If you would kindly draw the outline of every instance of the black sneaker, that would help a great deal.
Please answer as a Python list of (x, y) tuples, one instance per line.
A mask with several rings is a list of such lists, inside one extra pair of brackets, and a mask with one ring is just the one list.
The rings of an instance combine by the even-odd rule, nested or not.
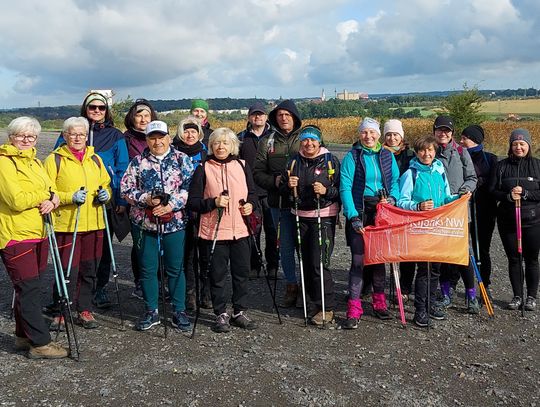
[(392, 316), (388, 310), (389, 309), (383, 309), (379, 310), (373, 310), (374, 315), (378, 318), (382, 320), (388, 320), (392, 319)]
[(526, 298), (525, 305), (525, 310), (528, 311), (534, 311), (536, 308), (536, 298), (532, 297), (533, 296), (529, 296)]
[(97, 288), (92, 303), (99, 309), (106, 309), (111, 307), (112, 305), (111, 301), (109, 300), (108, 295), (104, 287), (100, 287), (102, 288)]
[(253, 330), (257, 328), (257, 326), (255, 322), (249, 318), (245, 312), (246, 311), (241, 311), (237, 314), (233, 314), (231, 319), (230, 321), (232, 325), (248, 330)]
[(480, 310), (480, 306), (478, 301), (476, 297), (472, 298), (467, 298), (467, 313), (470, 314), (479, 314)]
[(442, 308), (440, 307), (435, 306), (431, 307), (429, 315), (430, 318), (436, 320), (442, 320), (446, 319), (446, 314)]
[(211, 329), (215, 332), (218, 333), (226, 333), (230, 331), (230, 325), (229, 323), (230, 317), (227, 313), (223, 313), (218, 316), (217, 317), (215, 322)]
[(348, 317), (341, 325), (342, 329), (357, 329), (358, 327), (359, 318)]
[(417, 326), (422, 327), (426, 327), (431, 326), (431, 322), (430, 319), (425, 311), (420, 311), (422, 312), (415, 312), (414, 318), (413, 321)]
[(517, 310), (521, 308), (522, 302), (521, 297), (517, 296), (514, 296), (507, 306), (507, 309), (512, 310)]

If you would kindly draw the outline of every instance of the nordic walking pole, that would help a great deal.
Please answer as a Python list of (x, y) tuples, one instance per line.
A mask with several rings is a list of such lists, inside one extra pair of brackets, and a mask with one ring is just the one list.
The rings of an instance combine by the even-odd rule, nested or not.
[(391, 268), (392, 268), (395, 285), (396, 291), (396, 295), (398, 299), (398, 302), (401, 322), (403, 327), (407, 326), (406, 325), (406, 322), (403, 301), (401, 290), (399, 276), (400, 275), (399, 268), (399, 263), (397, 262), (392, 262), (391, 264)]
[[(68, 292), (63, 270), (62, 265), (51, 216), (50, 214), (46, 214), (44, 218), (50, 249), (50, 254), (53, 265), (56, 285), (59, 296), (61, 315), (64, 316), (67, 338), (71, 357), (79, 362), (80, 354), (79, 346), (75, 330), (73, 317), (72, 315)], [(57, 337), (60, 330), (60, 325), (57, 331)]]
[(478, 281), (478, 283), (485, 306), (486, 304), (486, 309), (489, 317), (494, 317), (494, 312), (492, 303), (488, 295), (480, 274), (475, 258), (474, 253), (472, 248), (470, 247), (469, 252), (470, 250), (470, 257), (473, 268)]
[[(295, 216), (297, 231), (298, 255), (300, 265), (300, 272), (302, 293), (304, 320), (305, 326), (307, 326), (307, 310), (305, 288), (305, 284), (303, 267), (302, 254), (301, 234), (300, 229), (300, 223), (298, 211), (298, 194), (297, 187), (293, 187), (293, 191)], [(293, 159), (289, 172), (289, 179), (293, 169), (296, 161)]]
[[(282, 322), (278, 306), (277, 306), (275, 298), (275, 291), (272, 290), (267, 270), (263, 260), (263, 255), (261, 250), (257, 242), (255, 234), (247, 216), (243, 216), (243, 219), (248, 229), (248, 233), (252, 239), (252, 242), (257, 252), (265, 277), (272, 300), (274, 309), (275, 308), (278, 319), (280, 325)], [(241, 206), (245, 205), (246, 201), (242, 198), (239, 202)]]
[(426, 306), (428, 317), (427, 329), (429, 332), (430, 325), (430, 321), (429, 316), (431, 304), (430, 305), (431, 299), (431, 269), (432, 265), (431, 262), (427, 262), (427, 293)]
[(517, 245), (519, 261), (520, 272), (521, 292), (521, 314), (524, 318), (524, 304), (525, 300), (524, 295), (524, 274), (523, 263), (522, 240), (521, 212), (521, 199), (517, 199), (515, 202), (516, 231), (517, 235)]
[(322, 229), (321, 225), (320, 206), (320, 195), (316, 193), (317, 207), (317, 211), (318, 233), (318, 239), (320, 255), (320, 280), (321, 298), (322, 320), (324, 329), (326, 322), (325, 297), (324, 274), (323, 257)]
[[(211, 270), (211, 265), (217, 241), (219, 229), (223, 213), (223, 208), (218, 206), (217, 211), (217, 221), (211, 248), (208, 260), (207, 267), (207, 278), (209, 278)], [(200, 303), (201, 302), (197, 303), (196, 315), (191, 335), (191, 339), (193, 339), (195, 335), (197, 323), (200, 315)], [(228, 196), (228, 190), (224, 190), (220, 195)]]
[[(70, 254), (66, 271), (66, 278), (69, 279), (70, 277), (72, 262), (74, 253), (77, 234), (80, 215), (81, 206), (82, 204), (77, 203), (77, 208), (75, 222), (74, 230), (72, 240), (72, 244), (70, 252)], [(80, 189), (82, 192), (85, 188), (86, 187), (82, 186), (81, 185)], [(69, 283), (69, 280), (66, 281)]]
[(9, 320), (10, 319), (12, 320), (14, 317), (14, 309), (15, 305), (16, 293), (14, 289), (12, 295), (11, 308)]
[[(103, 203), (102, 206), (106, 231), (107, 239), (109, 247), (110, 254), (111, 260), (111, 264), (113, 275), (115, 287), (119, 310), (121, 322), (121, 330), (125, 330), (123, 314), (120, 297), (118, 281), (118, 273), (115, 260), (114, 252), (112, 244), (111, 232), (108, 220), (106, 207), (106, 203)], [(99, 186), (99, 190), (103, 190), (102, 186)], [(114, 210), (114, 208), (111, 209)]]
[(163, 313), (164, 321), (164, 333), (166, 339), (168, 334), (166, 302), (165, 289), (165, 276), (163, 260), (164, 253), (163, 244), (163, 235), (162, 224), (159, 217), (156, 216), (157, 237), (158, 257), (158, 269), (161, 280), (160, 285), (161, 297)]

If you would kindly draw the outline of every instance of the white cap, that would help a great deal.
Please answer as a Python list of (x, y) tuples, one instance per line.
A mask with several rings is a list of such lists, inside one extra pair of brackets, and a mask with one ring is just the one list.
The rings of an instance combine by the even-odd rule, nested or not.
[(148, 136), (150, 134), (155, 132), (160, 133), (165, 135), (168, 134), (168, 130), (167, 125), (165, 122), (157, 120), (151, 122), (147, 125), (145, 134)]

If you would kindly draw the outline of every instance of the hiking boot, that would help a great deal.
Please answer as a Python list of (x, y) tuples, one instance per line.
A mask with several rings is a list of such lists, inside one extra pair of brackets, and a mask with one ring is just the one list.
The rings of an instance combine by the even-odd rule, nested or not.
[(230, 323), (235, 326), (244, 329), (249, 330), (253, 330), (257, 328), (256, 324), (253, 320), (248, 317), (245, 311), (240, 311), (239, 313), (235, 314), (233, 314), (230, 320)]
[[(310, 321), (313, 325), (322, 326), (323, 324), (323, 313), (321, 309), (319, 312), (312, 317), (311, 317)], [(324, 323), (333, 323), (334, 321), (334, 312), (332, 311), (326, 311), (324, 314), (325, 318), (324, 319)]]
[(479, 314), (480, 310), (480, 306), (477, 298), (475, 297), (473, 298), (467, 298), (467, 313), (470, 314)]
[(186, 301), (185, 305), (186, 307), (186, 311), (194, 311), (196, 308), (196, 295), (194, 291), (193, 290), (189, 290), (186, 296)]
[(31, 346), (31, 343), (29, 339), (25, 337), (18, 337), (18, 335), (15, 339), (15, 345), (14, 343), (15, 351), (26, 351), (30, 350)]
[(229, 323), (230, 317), (227, 313), (223, 313), (216, 317), (216, 321), (215, 322), (211, 329), (215, 332), (218, 333), (226, 333), (230, 331), (230, 325)]
[(159, 315), (157, 310), (153, 311), (146, 311), (136, 324), (136, 330), (140, 331), (144, 331), (149, 329), (156, 325), (160, 324), (160, 322)]
[(132, 296), (141, 300), (145, 299), (143, 298), (143, 294), (142, 289), (140, 282), (136, 282), (135, 285), (135, 287), (132, 293)]
[(82, 325), (83, 328), (88, 329), (94, 329), (99, 327), (98, 323), (91, 312), (87, 310), (80, 312), (78, 316), (78, 321), (80, 325)]
[(282, 302), (281, 307), (286, 308), (288, 308), (295, 307), (297, 299), (298, 293), (298, 285), (295, 283), (288, 283), (286, 287), (286, 292), (283, 298)]
[(431, 306), (430, 309), (429, 317), (432, 319), (437, 320), (442, 320), (446, 319), (446, 314), (442, 308), (438, 306)]
[(425, 311), (421, 311), (419, 312), (415, 312), (414, 316), (413, 321), (417, 326), (422, 327), (427, 327), (432, 325), (432, 324), (428, 315)]
[(341, 324), (342, 329), (349, 329), (347, 330), (353, 329), (357, 329), (358, 327), (358, 323), (360, 319), (360, 318), (349, 317)]
[(101, 288), (97, 288), (92, 303), (99, 309), (106, 309), (111, 307), (112, 305), (111, 301), (109, 300), (107, 292), (104, 287), (99, 287)]
[(204, 293), (206, 294), (203, 294), (200, 305), (201, 308), (206, 309), (212, 309), (213, 307), (212, 301), (209, 293)]
[(521, 297), (517, 296), (514, 296), (507, 306), (507, 309), (512, 310), (517, 310), (521, 308), (522, 302)]
[(526, 311), (534, 311), (536, 308), (536, 298), (532, 297), (533, 296), (528, 296), (526, 299), (525, 303), (525, 307), (524, 305)]
[(55, 359), (64, 358), (69, 355), (69, 351), (58, 344), (58, 343), (51, 341), (49, 344), (42, 346), (35, 347), (31, 345), (28, 352), (27, 357), (31, 359)]
[(65, 331), (65, 320), (63, 316), (55, 316), (52, 320), (52, 321), (49, 327), (49, 331), (61, 331), (61, 332)]
[(392, 316), (388, 310), (389, 309), (377, 309), (379, 310), (374, 309), (373, 312), (376, 317), (382, 320), (387, 320), (392, 319)]
[(172, 317), (171, 324), (175, 329), (176, 327), (179, 331), (186, 332), (187, 332), (191, 330), (191, 325), (189, 320), (185, 312), (183, 311), (178, 311), (180, 312), (175, 312)]

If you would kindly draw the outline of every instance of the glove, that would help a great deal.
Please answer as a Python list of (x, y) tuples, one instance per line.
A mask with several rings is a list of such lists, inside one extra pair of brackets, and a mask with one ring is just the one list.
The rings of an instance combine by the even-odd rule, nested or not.
[(352, 228), (356, 233), (360, 233), (363, 228), (363, 224), (362, 220), (358, 217), (354, 217), (350, 219)]
[(78, 205), (80, 205), (84, 204), (86, 200), (87, 190), (79, 190), (73, 194), (72, 198), (72, 202)]
[(467, 188), (465, 187), (461, 187), (460, 189), (459, 187), (458, 194), (460, 197), (464, 195), (468, 192), (469, 192)]
[(106, 203), (110, 198), (110, 196), (107, 190), (105, 189), (100, 189), (98, 192), (97, 199), (101, 204)]

